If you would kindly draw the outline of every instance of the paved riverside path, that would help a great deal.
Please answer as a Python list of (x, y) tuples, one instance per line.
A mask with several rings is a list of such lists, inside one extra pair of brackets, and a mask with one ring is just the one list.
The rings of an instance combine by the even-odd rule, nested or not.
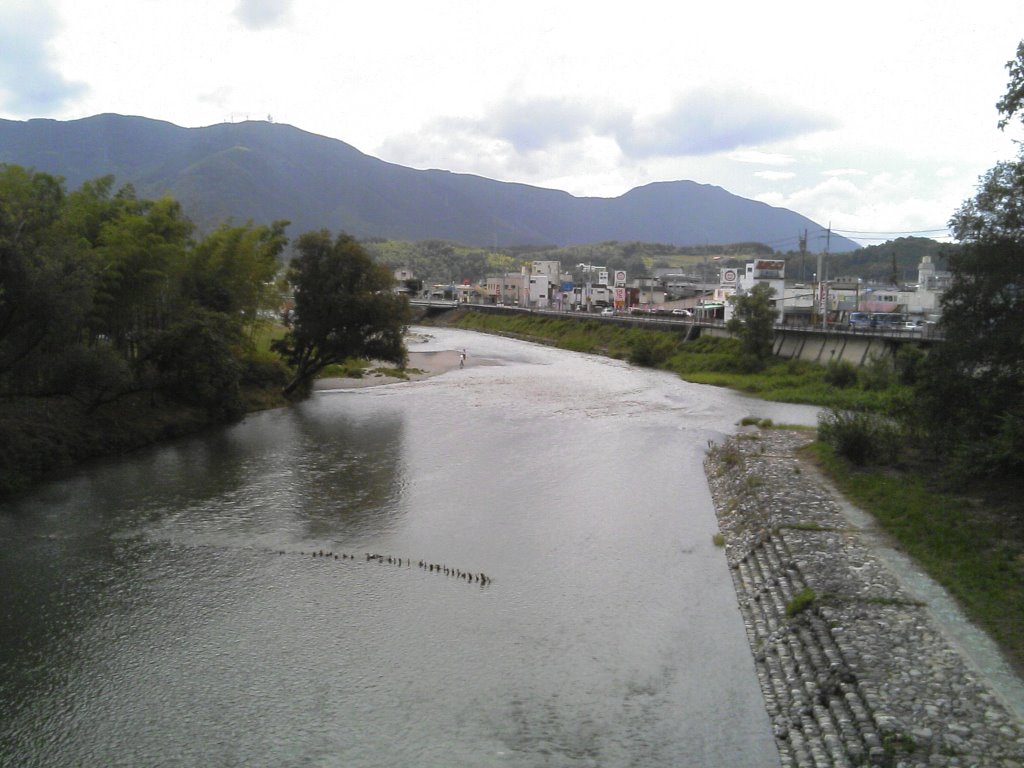
[[(783, 766), (1024, 766), (1024, 686), (985, 635), (969, 624), (943, 590), (887, 545), (870, 517), (843, 501), (814, 468), (797, 458), (797, 449), (812, 438), (804, 432), (768, 430), (743, 432), (709, 451), (705, 466), (726, 546), (728, 559)], [(805, 587), (818, 596), (807, 609), (788, 617), (786, 609)]]

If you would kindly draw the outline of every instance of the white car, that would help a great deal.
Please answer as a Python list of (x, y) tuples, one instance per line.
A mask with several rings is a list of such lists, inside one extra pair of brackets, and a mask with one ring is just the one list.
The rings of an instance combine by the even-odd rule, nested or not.
[(676, 308), (671, 311), (671, 314), (675, 316), (692, 317), (692, 312), (686, 309)]
[(605, 316), (614, 315), (616, 311), (611, 307), (606, 307), (601, 310), (601, 315)]

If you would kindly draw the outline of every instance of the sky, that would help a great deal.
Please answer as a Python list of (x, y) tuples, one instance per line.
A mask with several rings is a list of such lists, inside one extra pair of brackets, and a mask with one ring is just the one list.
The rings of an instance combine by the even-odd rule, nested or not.
[[(1024, 34), (1024, 3), (1019, 0), (868, 0), (845, 4), (795, 1), (690, 3), (440, 0), (353, 2), (321, 0), (0, 0), (0, 118), (73, 120), (103, 113), (139, 115), (190, 128), (246, 120), (271, 120), (337, 139), (383, 160), (415, 168), (436, 168), (567, 191), (576, 196), (615, 197), (647, 183), (687, 179), (797, 212), (865, 245), (916, 234), (948, 241), (947, 222), (991, 166), (1016, 156), (1020, 125), (999, 131), (995, 104), (1007, 90), (1009, 62)], [(794, 242), (770, 244), (780, 251), (798, 247)]]

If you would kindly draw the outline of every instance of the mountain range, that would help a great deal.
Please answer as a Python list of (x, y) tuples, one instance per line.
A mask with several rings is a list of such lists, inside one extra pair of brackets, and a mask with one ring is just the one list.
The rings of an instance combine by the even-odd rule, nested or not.
[[(633, 189), (616, 198), (576, 197), (567, 192), (440, 170), (417, 170), (374, 158), (341, 141), (310, 133), (289, 125), (255, 121), (188, 128), (144, 117), (105, 114), (72, 121), (37, 119), (22, 121), (0, 120), (0, 161), (64, 177), (69, 190), (99, 176), (115, 175), (115, 188), (131, 183), (140, 197), (153, 198), (168, 194), (178, 200), (202, 233), (225, 221), (267, 223), (280, 219), (290, 220), (292, 235), (324, 228), (362, 238), (452, 241), (472, 246), (573, 245), (616, 240), (695, 245), (759, 242), (783, 250), (795, 250), (797, 237), (805, 231), (821, 232), (822, 226), (795, 212), (736, 196), (719, 187), (685, 180), (653, 183)], [(858, 249), (857, 243), (833, 234), (829, 243), (832, 253)]]

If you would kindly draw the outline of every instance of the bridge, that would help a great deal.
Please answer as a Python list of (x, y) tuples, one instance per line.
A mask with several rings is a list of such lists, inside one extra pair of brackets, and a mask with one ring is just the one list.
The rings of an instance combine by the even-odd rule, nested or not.
[(425, 299), (409, 299), (409, 306), (415, 310), (414, 314), (423, 317), (427, 317), (456, 309), (461, 305), (457, 300)]

